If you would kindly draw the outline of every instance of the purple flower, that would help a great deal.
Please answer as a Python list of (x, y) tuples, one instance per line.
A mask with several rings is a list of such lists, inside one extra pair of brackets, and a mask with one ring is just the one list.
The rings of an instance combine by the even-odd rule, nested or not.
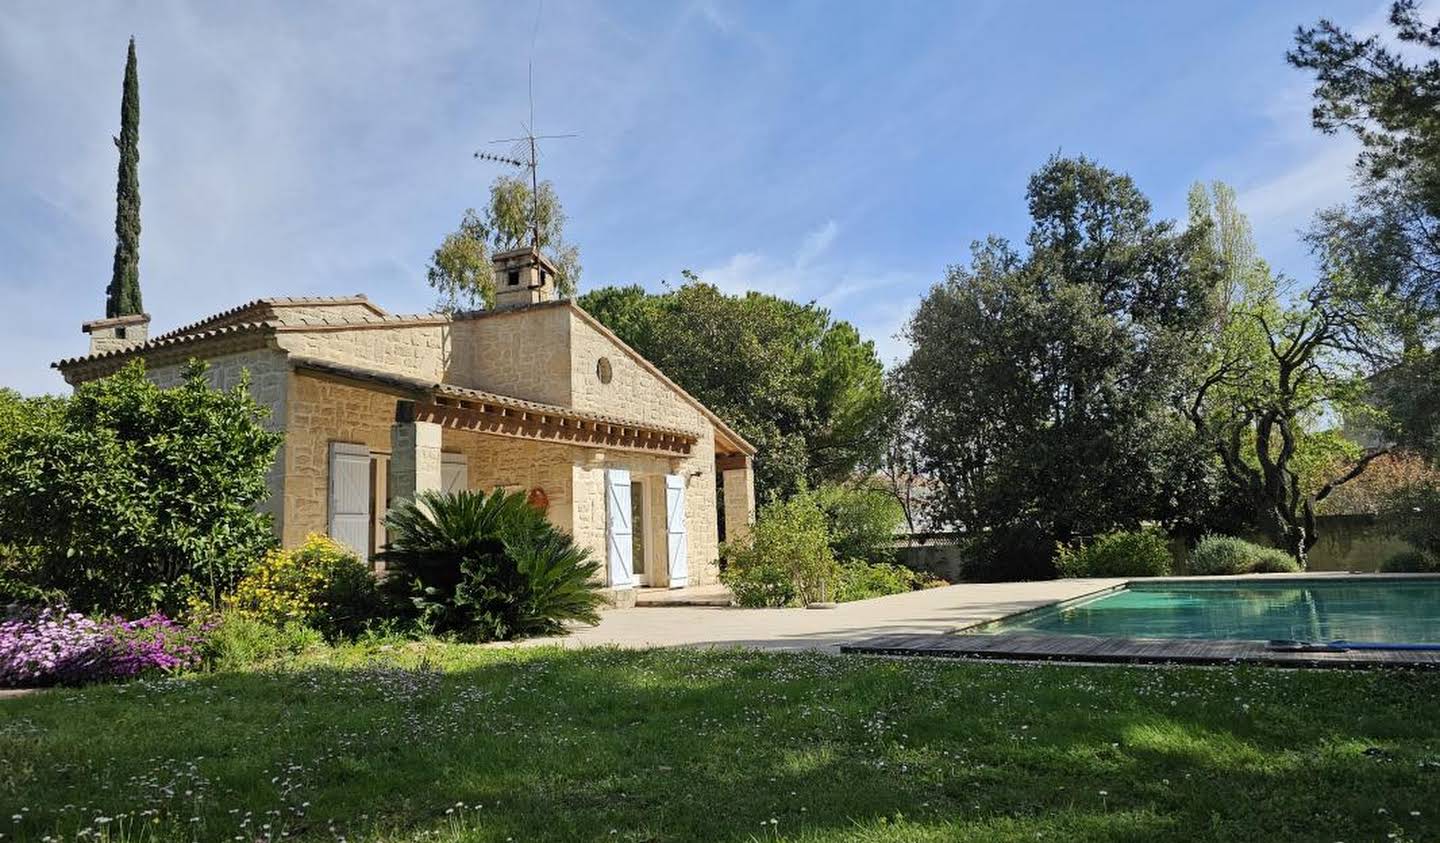
[(130, 678), (153, 672), (170, 672), (198, 667), (200, 648), (209, 627), (188, 628), (159, 613), (129, 622), (117, 617), (98, 621), (58, 608), (22, 611), (0, 621), (0, 686), (70, 684)]

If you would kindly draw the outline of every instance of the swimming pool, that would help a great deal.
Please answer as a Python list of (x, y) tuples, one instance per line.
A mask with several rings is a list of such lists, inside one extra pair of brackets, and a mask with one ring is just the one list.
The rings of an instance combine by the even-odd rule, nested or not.
[(1272, 641), (1278, 639), (1322, 642), (1440, 643), (1440, 578), (1356, 578), (1314, 579), (1132, 582), (1120, 588), (1015, 615), (964, 631), (978, 633), (1024, 632), (1109, 637)]

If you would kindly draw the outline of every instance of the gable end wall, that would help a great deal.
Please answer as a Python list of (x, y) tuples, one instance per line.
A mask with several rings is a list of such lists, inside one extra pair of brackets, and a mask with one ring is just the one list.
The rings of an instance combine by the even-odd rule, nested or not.
[[(700, 438), (684, 458), (663, 460), (620, 452), (608, 453), (605, 465), (644, 474), (675, 473), (686, 479), (686, 527), (689, 550), (689, 585), (707, 585), (718, 581), (718, 522), (716, 496), (714, 428), (709, 419), (688, 400), (630, 356), (629, 352), (568, 308), (563, 310), (569, 320), (572, 405), (576, 409), (618, 416), (655, 425), (692, 431)], [(580, 466), (575, 481), (575, 535), (593, 546), (604, 547), (604, 473), (598, 468)], [(608, 359), (612, 374), (610, 384), (602, 383), (597, 370), (600, 357)]]
[(569, 407), (572, 387), (570, 365), (570, 314), (567, 307), (539, 307), (510, 313), (496, 313), (477, 318), (459, 320), (451, 324), (449, 340), (450, 353), (445, 372), (445, 382), (464, 387), (493, 392), (542, 403)]

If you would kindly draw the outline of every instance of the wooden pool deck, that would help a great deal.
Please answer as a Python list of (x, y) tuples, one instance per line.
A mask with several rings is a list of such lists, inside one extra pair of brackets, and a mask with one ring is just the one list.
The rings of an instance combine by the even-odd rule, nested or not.
[(994, 634), (904, 634), (881, 636), (843, 645), (840, 651), (847, 653), (896, 656), (915, 656), (981, 659), (1050, 661), (1103, 664), (1229, 665), (1246, 664), (1317, 668), (1367, 668), (1390, 667), (1440, 669), (1440, 651), (1416, 651), (1394, 650), (1290, 651), (1270, 649), (1265, 642), (1247, 641), (1139, 638), (1117, 638), (1077, 635), (1056, 635), (1017, 632)]

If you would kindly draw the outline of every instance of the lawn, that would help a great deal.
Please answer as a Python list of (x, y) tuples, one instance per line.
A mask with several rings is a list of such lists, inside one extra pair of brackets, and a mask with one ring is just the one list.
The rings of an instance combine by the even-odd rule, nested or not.
[(433, 643), (325, 651), (274, 670), (48, 692), (0, 702), (0, 828), (5, 840), (87, 839), (178, 840), (658, 840), (1431, 840), (1440, 838), (1440, 674), (1112, 668), (972, 664), (746, 652), (488, 649)]

